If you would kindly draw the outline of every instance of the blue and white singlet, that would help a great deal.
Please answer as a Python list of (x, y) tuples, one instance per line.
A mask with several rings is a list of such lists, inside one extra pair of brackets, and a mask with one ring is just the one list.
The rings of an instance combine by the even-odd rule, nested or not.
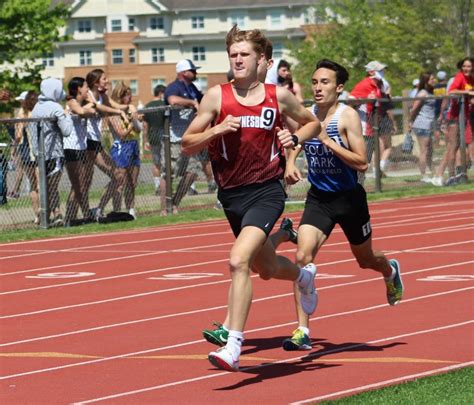
[[(326, 192), (339, 192), (354, 189), (357, 184), (357, 171), (351, 168), (338, 157), (329, 149), (320, 142), (316, 137), (303, 143), (308, 166), (308, 179), (311, 184), (319, 190)], [(347, 145), (345, 145), (338, 130), (338, 124), (339, 118), (342, 112), (347, 106), (344, 104), (339, 104), (334, 114), (326, 128), (326, 132), (331, 139), (342, 147), (348, 149)], [(317, 110), (317, 106), (313, 104), (311, 112), (316, 116)]]

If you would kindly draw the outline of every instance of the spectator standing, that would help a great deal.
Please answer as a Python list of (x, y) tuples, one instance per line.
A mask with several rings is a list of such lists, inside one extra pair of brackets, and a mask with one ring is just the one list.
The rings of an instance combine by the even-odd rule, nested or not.
[[(465, 116), (465, 141), (467, 148), (468, 167), (471, 163), (472, 153), (472, 122), (474, 87), (473, 62), (473, 58), (466, 58), (458, 63), (460, 70), (455, 76), (448, 90), (448, 94), (459, 95), (464, 96), (464, 111), (460, 112), (460, 101), (453, 99), (449, 100), (449, 105), (446, 116), (447, 123), (446, 142), (446, 150), (442, 160), (432, 181), (435, 186), (444, 186), (443, 175), (446, 168), (448, 166), (449, 177), (448, 182), (451, 184), (455, 183), (456, 177), (455, 167), (456, 155), (459, 148), (459, 116), (462, 112)], [(463, 177), (466, 173), (458, 173)], [(438, 117), (441, 121), (442, 116)]]
[[(37, 124), (33, 123), (29, 123), (21, 122), (15, 125), (15, 142), (17, 146), (18, 160), (18, 166), (25, 175), (29, 182), (29, 186), (32, 203), (32, 207), (34, 214), (34, 223), (39, 225), (39, 199), (38, 192), (37, 169), (36, 161), (32, 149), (31, 126)], [(38, 94), (34, 91), (27, 91), (22, 101), (22, 105), (17, 117), (21, 119), (31, 118), (32, 111), (38, 100)], [(23, 98), (23, 93), (19, 96)]]
[(137, 185), (140, 168), (140, 152), (138, 142), (142, 128), (142, 125), (136, 113), (136, 109), (131, 103), (132, 97), (131, 88), (121, 81), (114, 88), (112, 94), (112, 98), (117, 104), (129, 105), (129, 113), (127, 117), (117, 116), (108, 116), (108, 122), (114, 141), (110, 151), (115, 167), (114, 173), (116, 181), (118, 195), (124, 194), (124, 201), (128, 213), (136, 220), (135, 201), (135, 192)]
[[(167, 216), (166, 203), (166, 182), (162, 175), (162, 158), (163, 154), (162, 149), (163, 144), (164, 124), (165, 116), (163, 110), (144, 113), (144, 130), (143, 130), (145, 145), (145, 150), (151, 151), (152, 157), (152, 174), (154, 178), (155, 194), (160, 196), (161, 216)], [(154, 89), (154, 99), (145, 106), (146, 109), (153, 108), (162, 107), (165, 105), (164, 98), (166, 87), (163, 85), (157, 85)]]
[(299, 83), (295, 82), (292, 77), (291, 68), (291, 64), (283, 59), (279, 61), (277, 68), (277, 81), (279, 86), (285, 87), (294, 94), (298, 101), (302, 104), (304, 103), (304, 97), (303, 99), (302, 89)]
[(87, 221), (94, 219), (90, 211), (89, 200), (86, 186), (87, 182), (87, 118), (93, 118), (96, 113), (93, 102), (88, 99), (89, 88), (85, 79), (81, 77), (73, 77), (68, 84), (68, 92), (66, 109), (71, 115), (73, 123), (73, 130), (70, 136), (64, 139), (64, 152), (67, 171), (71, 185), (71, 189), (67, 200), (65, 216), (65, 226), (73, 225), (77, 217), (79, 207), (81, 208), (83, 219)]
[[(95, 69), (87, 74), (86, 79), (89, 89), (88, 97), (94, 104), (94, 108), (101, 114), (87, 119), (87, 174), (86, 189), (88, 193), (93, 180), (94, 168), (94, 164), (110, 178), (105, 191), (101, 197), (98, 207), (94, 211), (94, 216), (98, 220), (104, 216), (103, 212), (117, 187), (115, 183), (114, 170), (114, 166), (110, 157), (103, 147), (102, 142), (102, 137), (103, 115), (111, 114), (120, 115), (126, 120), (125, 111), (128, 111), (129, 106), (121, 105), (110, 99), (107, 94), (109, 82), (105, 73), (102, 69)], [(115, 196), (113, 203), (113, 209), (118, 212), (120, 201), (119, 196)]]
[(434, 94), (435, 76), (430, 72), (425, 72), (420, 75), (419, 82), (419, 90), (416, 97), (421, 98), (414, 101), (413, 107), (410, 113), (410, 126), (417, 137), (419, 148), (419, 167), (421, 175), (421, 181), (425, 183), (431, 183), (432, 179), (426, 173), (427, 165), (433, 173), (430, 156), (432, 155), (432, 138), (435, 122), (436, 99), (423, 99)]
[[(174, 145), (172, 147), (175, 155), (179, 156), (176, 163), (176, 175), (181, 177), (179, 184), (173, 197), (173, 211), (177, 213), (177, 208), (195, 180), (197, 179), (197, 174), (188, 170), (189, 162), (189, 157), (182, 154), (180, 150), (181, 140), (184, 133), (195, 116), (197, 110), (203, 95), (193, 82), (197, 79), (197, 71), (201, 67), (195, 65), (190, 59), (182, 59), (176, 65), (176, 70), (177, 76), (176, 80), (167, 86), (165, 93), (165, 103), (172, 106), (183, 107), (180, 109), (171, 109), (171, 141)], [(209, 191), (213, 191), (216, 187), (212, 177), (212, 170), (210, 164), (208, 152), (204, 149), (194, 156), (200, 163), (208, 182), (208, 187)]]
[(370, 61), (365, 67), (367, 73), (366, 77), (355, 85), (349, 96), (350, 99), (374, 99), (374, 102), (365, 103), (359, 106), (358, 111), (361, 121), (364, 140), (366, 145), (367, 160), (369, 164), (371, 161), (374, 149), (374, 124), (378, 118), (376, 115), (375, 103), (375, 99), (382, 98), (384, 69), (388, 66), (377, 61)]
[(420, 82), (419, 78), (417, 78), (412, 81), (412, 86), (413, 86), (409, 93), (409, 98), (415, 98), (418, 92), (419, 91), (418, 86)]
[[(437, 81), (434, 87), (433, 91), (433, 95), (438, 97), (442, 97), (446, 96), (447, 92), (447, 73), (444, 71), (438, 71), (436, 75)], [(434, 146), (438, 146), (440, 142), (441, 137), (441, 133), (444, 133), (442, 124), (440, 120), (436, 119), (434, 125), (434, 138), (433, 140)], [(435, 109), (435, 117), (438, 118), (441, 114), (441, 110), (443, 102), (443, 99), (439, 98), (441, 99), (436, 100)], [(444, 122), (445, 117), (443, 117)]]
[[(63, 138), (70, 136), (73, 130), (73, 123), (71, 117), (66, 114), (60, 103), (65, 97), (62, 83), (59, 79), (51, 78), (47, 78), (42, 81), (40, 87), (41, 93), (35, 106), (31, 114), (31, 118), (54, 118), (54, 122), (47, 120), (42, 120), (39, 128), (43, 135), (44, 140), (45, 160), (48, 195), (48, 206), (49, 210), (47, 216), (53, 213), (53, 225), (59, 226), (64, 224), (62, 216), (60, 212), (60, 200), (58, 188), (62, 173), (64, 160)], [(36, 159), (38, 158), (39, 148), (38, 141), (37, 126), (32, 126), (32, 148)]]

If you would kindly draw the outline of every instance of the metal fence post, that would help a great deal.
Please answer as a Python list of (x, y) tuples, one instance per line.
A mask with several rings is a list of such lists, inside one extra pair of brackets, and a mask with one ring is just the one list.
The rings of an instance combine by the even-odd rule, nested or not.
[(465, 174), (467, 173), (467, 166), (466, 148), (465, 133), (465, 118), (464, 114), (465, 108), (465, 101), (466, 103), (465, 97), (461, 96), (460, 104), (459, 123), (459, 138), (460, 144), (459, 144), (461, 163), (461, 172)]
[(375, 192), (382, 192), (381, 176), (380, 163), (380, 154), (379, 131), (379, 122), (381, 118), (381, 112), (380, 101), (377, 106), (374, 101), (374, 118), (373, 122), (374, 122), (373, 128), (374, 134), (373, 133), (374, 139), (374, 149), (373, 164), (375, 171)]
[(172, 191), (172, 157), (171, 153), (170, 130), (170, 108), (169, 106), (165, 109), (164, 116), (164, 132), (163, 136), (165, 156), (165, 164), (166, 170), (165, 174), (166, 186), (166, 210), (168, 214), (172, 214), (172, 198), (173, 200)]
[(39, 182), (38, 186), (39, 190), (39, 197), (40, 207), (39, 211), (40, 223), (40, 227), (46, 229), (49, 227), (49, 215), (48, 196), (47, 177), (46, 173), (45, 152), (44, 135), (41, 129), (41, 121), (37, 121), (37, 127), (38, 149), (38, 158), (37, 162), (39, 171)]

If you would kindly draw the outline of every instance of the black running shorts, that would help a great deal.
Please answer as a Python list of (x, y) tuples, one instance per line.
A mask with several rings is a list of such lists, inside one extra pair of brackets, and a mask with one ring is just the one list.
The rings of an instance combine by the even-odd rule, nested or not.
[(280, 182), (275, 180), (259, 184), (254, 184), (242, 186), (225, 190), (219, 190), (218, 194), (218, 198), (222, 205), (226, 216), (234, 234), (237, 237), (245, 226), (254, 226), (263, 230), (268, 237), (273, 227), (283, 212), (285, 204), (286, 194)]
[(300, 225), (306, 224), (316, 227), (329, 237), (335, 225), (339, 224), (351, 245), (359, 245), (369, 239), (371, 235), (370, 215), (368, 209), (366, 193), (363, 187), (359, 183), (355, 188), (351, 190), (339, 192), (324, 192), (319, 190), (312, 186), (308, 193), (303, 214)]

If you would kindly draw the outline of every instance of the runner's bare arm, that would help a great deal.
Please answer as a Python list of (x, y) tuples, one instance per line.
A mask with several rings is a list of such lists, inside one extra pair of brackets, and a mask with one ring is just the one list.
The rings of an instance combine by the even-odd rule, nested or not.
[(365, 142), (362, 133), (361, 122), (358, 114), (352, 107), (346, 107), (341, 114), (339, 125), (339, 131), (347, 137), (348, 149), (344, 148), (336, 142), (329, 138), (324, 128), (319, 136), (318, 139), (346, 164), (355, 170), (363, 172), (367, 170), (368, 166), (366, 152)]
[[(277, 87), (277, 94), (280, 111), (283, 114), (289, 117), (302, 126), (295, 133), (298, 138), (300, 144), (304, 143), (307, 140), (318, 136), (321, 130), (321, 126), (318, 119), (301, 105), (293, 94), (283, 87)], [(294, 145), (291, 134), (284, 134), (279, 138), (282, 145), (286, 148), (293, 147)]]
[(182, 150), (184, 154), (189, 155), (195, 154), (206, 147), (213, 139), (227, 133), (236, 132), (240, 127), (240, 117), (227, 116), (223, 122), (215, 126), (208, 127), (218, 116), (220, 112), (221, 98), (221, 90), (220, 86), (213, 86), (206, 94), (201, 101), (200, 107), (196, 116), (189, 126), (182, 138)]

